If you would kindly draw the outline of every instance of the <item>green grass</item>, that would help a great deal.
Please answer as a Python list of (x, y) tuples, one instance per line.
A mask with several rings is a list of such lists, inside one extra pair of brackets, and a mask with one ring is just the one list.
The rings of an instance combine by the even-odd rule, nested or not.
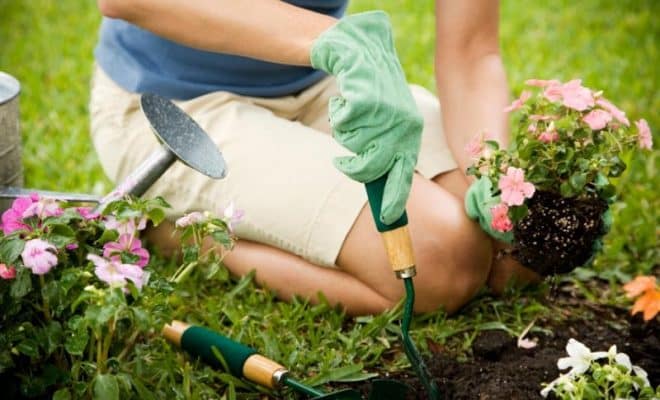
[[(47, 189), (105, 193), (111, 188), (91, 147), (87, 110), (90, 74), (99, 15), (94, 2), (34, 0), (28, 1), (0, 0), (0, 69), (14, 75), (22, 82), (21, 111), (26, 186)], [(527, 3), (510, 0), (502, 2), (501, 39), (503, 54), (512, 91), (517, 94), (526, 78), (582, 78), (586, 86), (604, 89), (606, 96), (626, 111), (631, 120), (646, 117), (654, 131), (660, 130), (658, 52), (660, 3), (656, 1), (614, 0), (555, 1)], [(238, 282), (225, 276), (208, 281), (198, 278), (181, 293), (180, 313), (254, 346), (289, 367), (295, 375), (316, 383), (340, 379), (360, 379), (373, 370), (397, 370), (407, 365), (396, 335), (398, 314), (394, 312), (380, 316), (351, 319), (325, 305), (311, 306), (301, 301), (289, 304), (276, 301), (270, 292), (254, 287), (249, 277)], [(617, 304), (624, 302), (618, 285), (638, 273), (651, 273), (660, 258), (657, 242), (660, 218), (658, 150), (648, 155), (631, 157), (628, 172), (620, 180), (622, 202), (614, 207), (614, 227), (592, 269), (581, 269), (567, 278), (579, 285), (582, 294), (596, 301)], [(415, 321), (413, 338), (424, 348), (424, 337), (457, 349), (467, 349), (476, 332), (482, 329), (505, 329), (517, 335), (537, 315), (548, 311), (543, 299), (544, 288), (526, 292), (514, 292), (500, 299), (483, 294), (456, 316), (448, 317), (441, 312), (420, 316)], [(351, 13), (380, 7), (391, 13), (400, 57), (410, 80), (433, 90), (433, 1), (425, 0), (375, 1), (359, 0), (352, 2)], [(181, 366), (182, 375), (213, 392), (245, 385), (205, 369), (195, 375), (180, 357), (169, 360)], [(611, 290), (603, 292), (591, 289), (587, 279), (595, 277), (611, 282)], [(242, 389), (245, 398), (257, 398), (257, 388)]]

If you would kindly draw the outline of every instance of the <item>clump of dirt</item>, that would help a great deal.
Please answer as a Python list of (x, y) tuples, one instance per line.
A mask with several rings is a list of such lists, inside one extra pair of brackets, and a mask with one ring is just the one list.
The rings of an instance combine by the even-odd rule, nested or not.
[(528, 214), (514, 226), (514, 248), (512, 254), (520, 263), (532, 269), (543, 276), (565, 273), (585, 264), (592, 255), (594, 242), (606, 233), (602, 218), (608, 207), (607, 203), (601, 199), (596, 197), (584, 199), (564, 198), (556, 193), (544, 191), (537, 191), (532, 198), (528, 200)]

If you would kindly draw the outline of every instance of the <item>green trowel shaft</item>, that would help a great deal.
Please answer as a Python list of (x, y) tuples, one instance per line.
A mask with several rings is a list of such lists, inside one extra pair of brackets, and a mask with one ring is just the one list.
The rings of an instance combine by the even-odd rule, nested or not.
[(190, 325), (180, 321), (174, 321), (164, 327), (163, 332), (165, 338), (193, 355), (199, 357), (208, 364), (221, 369), (223, 365), (216, 353), (220, 353), (231, 374), (239, 378), (244, 378), (267, 388), (274, 389), (284, 385), (317, 399), (352, 400), (357, 400), (361, 398), (358, 392), (351, 390), (344, 390), (328, 394), (305, 385), (290, 377), (286, 368), (272, 360), (258, 354), (256, 350), (228, 338), (204, 327)]
[(415, 298), (414, 284), (412, 280), (416, 273), (412, 244), (407, 226), (408, 222), (406, 212), (394, 223), (389, 225), (383, 224), (380, 219), (382, 201), (387, 174), (378, 179), (366, 184), (366, 188), (370, 206), (377, 229), (381, 234), (390, 263), (397, 277), (403, 279), (406, 292), (405, 302), (401, 329), (405, 353), (420, 380), (428, 393), (429, 399), (435, 400), (439, 398), (438, 388), (432, 380), (424, 362), (409, 335), (409, 328), (412, 317)]

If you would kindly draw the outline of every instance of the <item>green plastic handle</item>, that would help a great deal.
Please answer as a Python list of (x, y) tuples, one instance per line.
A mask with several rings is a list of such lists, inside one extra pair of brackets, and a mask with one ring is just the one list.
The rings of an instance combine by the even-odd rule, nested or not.
[(386, 182), (389, 173), (373, 181), (365, 184), (366, 188), (371, 211), (378, 231), (382, 233), (407, 225), (408, 223), (407, 215), (405, 211), (401, 217), (393, 223), (388, 225), (383, 223), (380, 218), (381, 214), (382, 201)]
[(231, 374), (239, 378), (243, 378), (243, 367), (247, 359), (252, 355), (257, 353), (257, 351), (249, 347), (234, 341), (218, 333), (202, 327), (196, 326), (191, 326), (184, 331), (181, 337), (181, 348), (201, 358), (210, 365), (217, 368), (222, 368), (222, 364), (213, 350), (214, 347), (223, 357), (226, 362)]

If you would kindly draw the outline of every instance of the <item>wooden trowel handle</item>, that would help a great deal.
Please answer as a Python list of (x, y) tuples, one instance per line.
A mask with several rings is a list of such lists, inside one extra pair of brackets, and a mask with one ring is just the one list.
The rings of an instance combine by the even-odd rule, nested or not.
[(382, 237), (389, 261), (395, 273), (398, 278), (408, 278), (413, 277), (416, 273), (412, 244), (409, 231), (407, 226), (408, 222), (406, 211), (396, 222), (388, 225), (383, 223), (380, 218), (383, 194), (385, 185), (387, 178), (387, 174), (378, 179), (365, 184), (371, 211), (376, 226)]

